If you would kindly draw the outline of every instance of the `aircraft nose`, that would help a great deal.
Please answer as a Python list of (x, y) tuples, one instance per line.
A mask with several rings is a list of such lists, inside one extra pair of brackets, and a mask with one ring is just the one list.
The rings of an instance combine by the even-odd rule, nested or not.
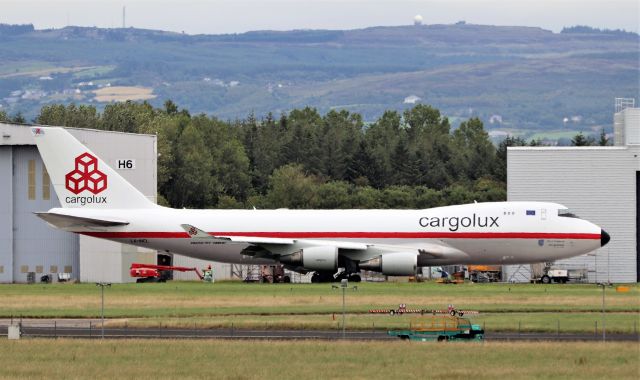
[(601, 229), (601, 245), (602, 247), (606, 245), (610, 240), (610, 236), (605, 230)]

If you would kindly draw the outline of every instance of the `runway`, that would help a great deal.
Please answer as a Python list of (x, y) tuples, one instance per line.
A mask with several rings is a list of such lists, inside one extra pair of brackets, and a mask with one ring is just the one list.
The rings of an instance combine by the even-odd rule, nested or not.
[[(269, 340), (336, 340), (343, 339), (357, 341), (385, 341), (398, 340), (398, 338), (389, 336), (386, 331), (346, 331), (343, 338), (342, 330), (265, 330), (243, 329), (206, 329), (198, 328), (194, 329), (178, 328), (122, 328), (104, 327), (104, 338), (109, 339), (246, 339)], [(100, 320), (96, 319), (52, 320), (22, 320), (23, 338), (68, 338), (99, 339), (103, 336)], [(485, 341), (602, 341), (602, 334), (589, 333), (542, 333), (492, 332), (485, 332)], [(640, 342), (640, 336), (636, 334), (606, 334), (606, 341), (633, 341)], [(0, 321), (0, 336), (6, 336), (9, 320), (4, 319)]]

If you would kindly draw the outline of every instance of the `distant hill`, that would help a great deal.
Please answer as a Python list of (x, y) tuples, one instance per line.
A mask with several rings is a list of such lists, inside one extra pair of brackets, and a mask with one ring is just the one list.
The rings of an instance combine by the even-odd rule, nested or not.
[[(614, 97), (639, 97), (639, 36), (633, 33), (575, 27), (556, 33), (538, 28), (488, 26), (459, 23), (454, 25), (379, 27), (340, 31), (321, 30), (263, 31), (223, 35), (190, 35), (153, 30), (68, 27), (62, 29), (34, 30), (32, 26), (0, 25), (0, 108), (10, 113), (21, 112), (31, 119), (43, 104), (58, 102), (92, 103), (101, 108), (106, 100), (132, 98), (145, 99), (157, 106), (170, 99), (193, 112), (202, 112), (226, 119), (243, 118), (252, 113), (259, 117), (269, 112), (278, 113), (308, 105), (323, 111), (339, 108), (361, 113), (366, 120), (375, 120), (387, 109), (404, 109), (418, 102), (432, 104), (455, 121), (473, 116), (480, 116), (490, 129), (523, 130), (594, 129), (611, 123)], [(104, 95), (109, 87), (117, 87), (117, 93)]]

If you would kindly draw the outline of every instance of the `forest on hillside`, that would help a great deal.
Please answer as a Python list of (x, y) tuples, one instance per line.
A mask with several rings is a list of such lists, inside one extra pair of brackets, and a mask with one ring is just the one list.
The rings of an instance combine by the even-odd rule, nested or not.
[(436, 106), (456, 128), (461, 121), (476, 117), (484, 121), (486, 129), (499, 135), (508, 133), (527, 138), (548, 137), (555, 140), (579, 131), (594, 133), (604, 126), (610, 131), (614, 97), (639, 97), (638, 59), (640, 36), (629, 32), (600, 30), (582, 26), (568, 27), (560, 33), (533, 27), (477, 25), (465, 23), (447, 25), (412, 25), (343, 30), (256, 31), (238, 34), (212, 35), (195, 35), (131, 28), (102, 28), (69, 26), (61, 29), (36, 30), (32, 25), (0, 25), (0, 109), (12, 114), (21, 113), (29, 120), (35, 119), (42, 106), (52, 104), (93, 104), (101, 113), (111, 101), (146, 100), (153, 106), (162, 108), (165, 100), (170, 99), (196, 114), (204, 113), (225, 120), (244, 118), (252, 111), (261, 116), (273, 111), (277, 115), (310, 106), (325, 114), (332, 110), (344, 110), (361, 115), (367, 123), (373, 122), (388, 109), (402, 113), (419, 103)]

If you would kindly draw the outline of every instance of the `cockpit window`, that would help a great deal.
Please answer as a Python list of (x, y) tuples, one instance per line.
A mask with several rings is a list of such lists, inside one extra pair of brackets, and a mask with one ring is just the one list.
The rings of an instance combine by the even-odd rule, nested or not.
[(558, 216), (563, 217), (575, 218), (579, 218), (576, 214), (572, 213), (569, 209), (561, 209), (559, 210), (558, 211)]

